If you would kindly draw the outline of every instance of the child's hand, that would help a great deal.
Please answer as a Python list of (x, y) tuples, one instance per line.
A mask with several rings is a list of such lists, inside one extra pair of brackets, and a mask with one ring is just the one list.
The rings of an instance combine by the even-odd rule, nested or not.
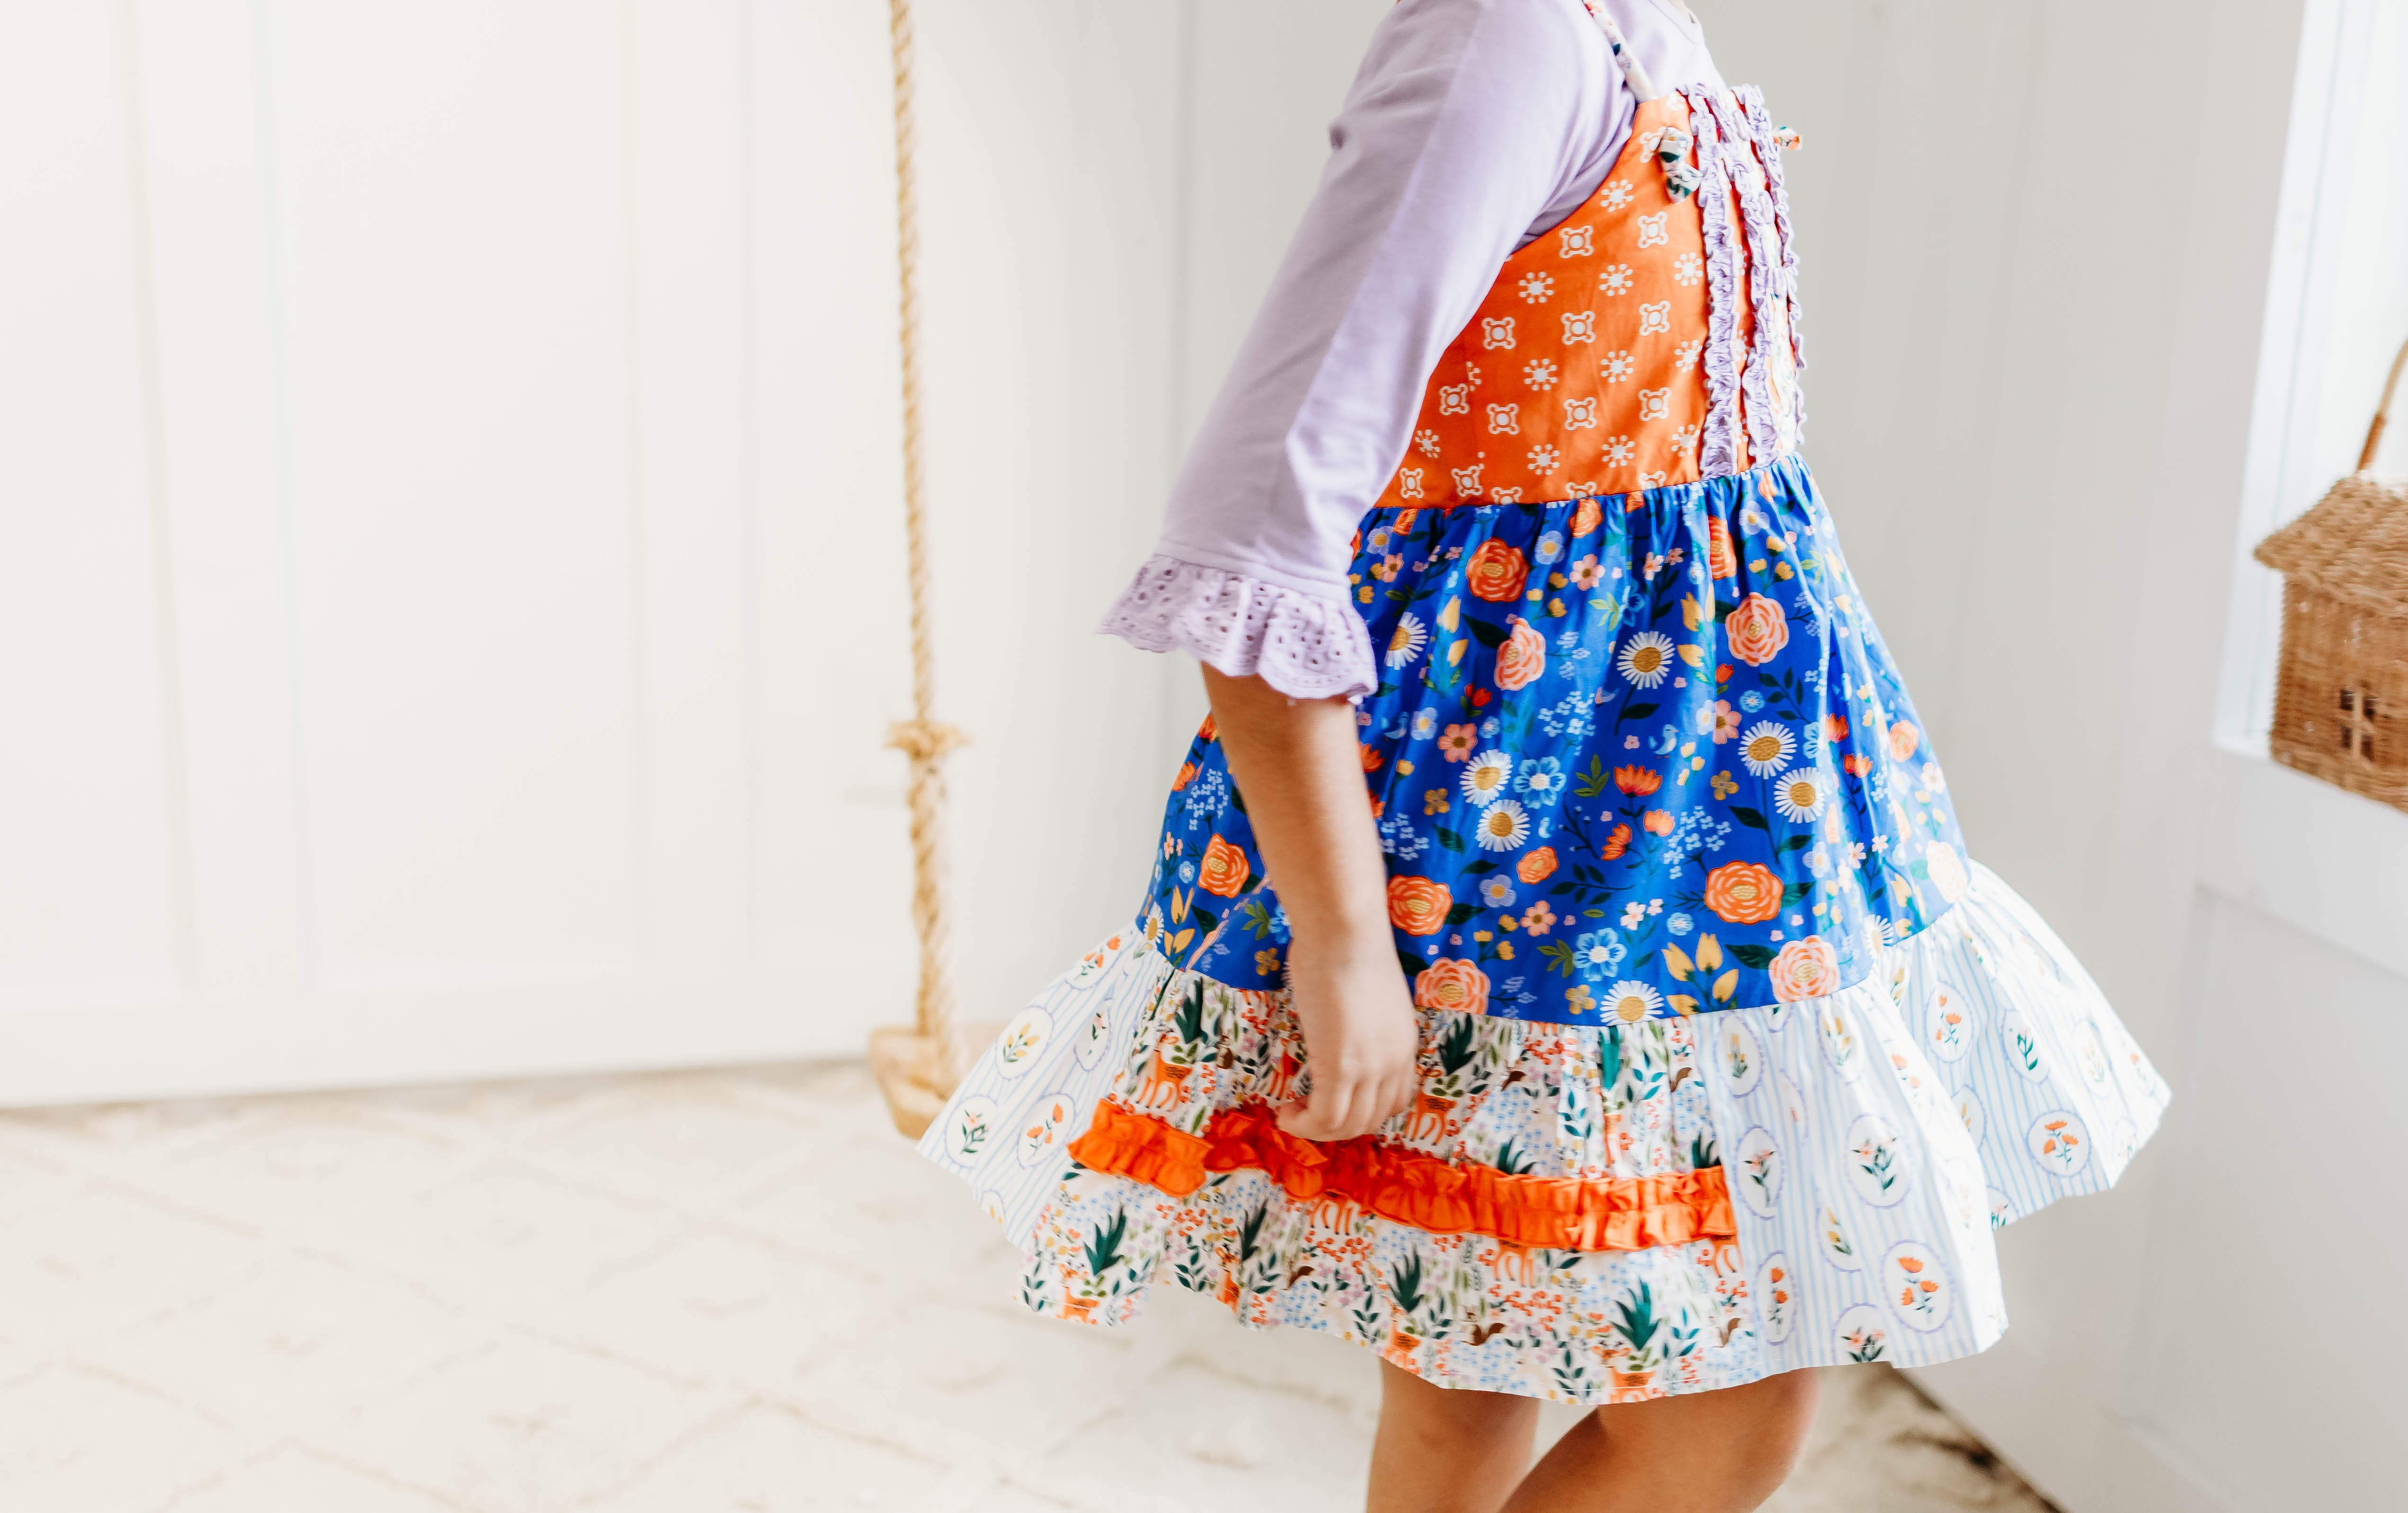
[(1287, 983), (1306, 1044), (1311, 1090), (1306, 1098), (1276, 1111), (1281, 1129), (1305, 1139), (1332, 1142), (1365, 1134), (1412, 1105), (1417, 1089), (1418, 1021), (1396, 951), (1386, 901), (1387, 877), (1357, 737), (1358, 718), (1351, 704), (1335, 699), (1290, 699), (1255, 676), (1230, 677), (1207, 665), (1204, 675), (1233, 779), (1245, 795), (1244, 810), (1280, 904), (1291, 924)]
[(1390, 938), (1383, 930), (1377, 937), (1330, 949), (1313, 949), (1299, 940), (1289, 950), (1289, 985), (1306, 1046), (1310, 1093), (1275, 1110), (1278, 1125), (1288, 1133), (1317, 1142), (1339, 1141), (1368, 1133), (1413, 1105), (1417, 1090), (1418, 1020)]

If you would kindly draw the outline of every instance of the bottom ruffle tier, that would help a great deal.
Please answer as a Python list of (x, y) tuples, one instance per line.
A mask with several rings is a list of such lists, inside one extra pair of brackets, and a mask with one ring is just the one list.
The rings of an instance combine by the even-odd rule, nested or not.
[(1021, 1296), (1035, 1311), (1107, 1325), (1129, 1319), (1157, 1279), (1218, 1297), (1248, 1326), (1319, 1329), (1360, 1343), (1430, 1381), (1586, 1405), (1733, 1386), (1787, 1370), (1853, 1361), (1924, 1365), (1986, 1349), (2007, 1323), (1990, 1231), (2066, 1196), (2111, 1187), (2156, 1127), (2169, 1092), (2089, 979), (2023, 900), (1980, 867), (1965, 898), (1853, 987), (1821, 999), (1626, 1024), (1555, 1024), (1422, 1010), (1419, 1100), (1375, 1137), (1320, 1146), (1281, 1132), (1268, 1112), (1297, 1089), (1305, 1048), (1283, 994), (1235, 989), (1174, 967), (1131, 930), (1113, 937), (1048, 988), (989, 1047), (921, 1144), (925, 1156), (968, 1179), (1028, 1258)]

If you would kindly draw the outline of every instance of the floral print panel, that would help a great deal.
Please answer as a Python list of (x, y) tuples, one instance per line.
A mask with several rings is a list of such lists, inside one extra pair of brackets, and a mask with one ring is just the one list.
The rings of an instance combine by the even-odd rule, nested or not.
[[(1570, 1188), (1678, 1189), (1722, 1174), (1696, 1027), (1678, 1021), (1584, 1030), (1423, 1013), (1416, 1106), (1375, 1139), (1314, 1148), (1245, 1115), (1295, 1096), (1307, 1052), (1285, 995), (1234, 990), (1184, 973), (1160, 985), (1129, 1039), (1118, 1083), (1035, 1228), (1021, 1297), (1032, 1309), (1100, 1324), (1125, 1319), (1151, 1281), (1167, 1280), (1218, 1298), (1253, 1325), (1302, 1324), (1372, 1346), (1394, 1363), (1432, 1379), (1588, 1403), (1735, 1384), (1761, 1371), (1747, 1333), (1746, 1284), (1727, 1199), (1666, 1235), (1536, 1235), (1507, 1215), (1448, 1211), (1481, 1178), (1517, 1182), (1555, 1198)], [(1236, 1122), (1249, 1126), (1241, 1141), (1224, 1140), (1209, 1174), (1145, 1158)], [(1348, 1166), (1349, 1146), (1383, 1169), (1384, 1181), (1324, 1181), (1323, 1171)], [(1421, 1164), (1447, 1174), (1415, 1181)]]
[[(1383, 661), (1380, 686), (1358, 704), (1362, 762), (1389, 868), (1388, 902), (1398, 954), (1422, 1006), (1572, 1024), (1630, 1021), (1812, 999), (1857, 982), (1890, 945), (1942, 916), (1967, 891), (1967, 863), (1940, 764), (1841, 555), (1836, 530), (1803, 462), (1785, 457), (1747, 473), (1635, 494), (1546, 504), (1374, 510), (1364, 520), (1354, 567), (1354, 592)], [(1209, 720), (1174, 781), (1140, 929), (1173, 963), (1242, 988), (1279, 986), (1288, 929)]]

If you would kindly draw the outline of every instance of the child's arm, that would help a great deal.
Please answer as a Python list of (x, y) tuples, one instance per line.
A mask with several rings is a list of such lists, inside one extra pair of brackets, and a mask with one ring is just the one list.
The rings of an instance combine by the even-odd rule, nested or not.
[(1290, 921), (1288, 980), (1308, 1054), (1311, 1095), (1277, 1111), (1281, 1128), (1304, 1138), (1328, 1142), (1368, 1133), (1412, 1104), (1416, 1086), (1417, 1021), (1387, 919), (1384, 864), (1365, 789), (1354, 708), (1343, 699), (1291, 699), (1256, 677), (1230, 678), (1207, 665), (1202, 671), (1224, 750), (1245, 806), (1268, 875)]

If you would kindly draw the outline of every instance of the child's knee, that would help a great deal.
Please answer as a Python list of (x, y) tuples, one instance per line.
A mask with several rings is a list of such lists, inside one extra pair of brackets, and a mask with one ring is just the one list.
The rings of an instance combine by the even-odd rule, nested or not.
[(1383, 1362), (1383, 1413), (1412, 1418), (1419, 1433), (1484, 1440), (1534, 1419), (1539, 1406), (1534, 1399), (1511, 1394), (1471, 1390), (1443, 1388)]

